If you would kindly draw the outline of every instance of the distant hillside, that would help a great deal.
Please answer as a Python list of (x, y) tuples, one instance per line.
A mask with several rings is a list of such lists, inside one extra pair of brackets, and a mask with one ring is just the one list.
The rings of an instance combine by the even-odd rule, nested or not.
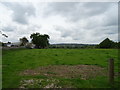
[(99, 45), (97, 44), (84, 44), (72, 43), (59, 43), (57, 44), (50, 44), (53, 45)]
[(72, 43), (60, 43), (58, 44), (50, 44), (50, 48), (83, 48), (86, 47), (84, 48), (89, 47), (94, 47), (98, 44), (84, 44)]

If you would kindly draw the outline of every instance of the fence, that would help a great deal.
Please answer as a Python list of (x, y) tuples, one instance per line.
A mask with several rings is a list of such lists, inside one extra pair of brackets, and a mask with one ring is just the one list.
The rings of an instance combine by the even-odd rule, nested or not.
[(112, 86), (114, 83), (114, 59), (109, 59), (109, 63), (108, 67), (109, 71), (109, 82)]

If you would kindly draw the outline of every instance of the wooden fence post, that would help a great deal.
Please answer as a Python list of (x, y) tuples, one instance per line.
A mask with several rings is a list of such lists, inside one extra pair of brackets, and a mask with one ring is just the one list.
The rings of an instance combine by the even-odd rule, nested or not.
[(114, 84), (114, 59), (109, 59), (109, 82), (111, 85)]

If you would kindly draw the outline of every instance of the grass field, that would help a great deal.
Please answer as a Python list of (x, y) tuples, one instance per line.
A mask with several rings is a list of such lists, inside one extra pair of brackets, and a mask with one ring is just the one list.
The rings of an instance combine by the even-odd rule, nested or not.
[[(114, 58), (115, 62), (115, 72), (117, 72), (118, 68), (118, 50), (116, 49), (19, 49), (17, 50), (3, 50), (2, 57), (2, 72), (3, 78), (2, 82), (3, 88), (19, 88), (17, 87), (26, 88), (45, 88), (43, 87), (50, 88), (56, 87), (61, 88), (107, 88), (111, 87), (108, 82), (108, 75), (103, 73), (107, 73), (108, 65), (108, 59), (110, 58)], [(88, 68), (89, 69), (91, 68), (98, 73), (98, 74), (94, 76), (93, 72), (89, 72)], [(117, 87), (117, 81), (118, 83), (117, 76), (116, 75), (115, 82), (115, 86), (113, 87)], [(79, 75), (78, 67), (83, 69), (80, 72), (83, 76)], [(88, 78), (82, 78), (84, 75)], [(74, 70), (72, 74), (70, 70)], [(88, 73), (84, 71), (88, 69)], [(100, 70), (102, 72), (97, 72)], [(79, 66), (82, 65), (84, 66)]]

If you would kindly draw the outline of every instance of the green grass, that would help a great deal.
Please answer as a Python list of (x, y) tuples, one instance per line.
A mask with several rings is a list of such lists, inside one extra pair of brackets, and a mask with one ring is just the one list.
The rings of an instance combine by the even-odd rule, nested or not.
[[(80, 64), (93, 65), (97, 65), (106, 68), (108, 67), (108, 59), (110, 58), (114, 58), (115, 62), (115, 72), (119, 71), (118, 70), (118, 50), (116, 49), (25, 49), (19, 50), (19, 49), (17, 50), (3, 50), (2, 55), (2, 63), (3, 67), (2, 70), (3, 78), (2, 82), (3, 88), (16, 88), (19, 86), (20, 82), (21, 79), (26, 78), (33, 78), (33, 76), (20, 76), (19, 73), (24, 70), (27, 69), (31, 69), (36, 68), (40, 66), (55, 65), (76, 65)], [(71, 79), (57, 78), (60, 80), (60, 84), (61, 84), (65, 87), (64, 85), (69, 85), (67, 86), (73, 85), (73, 87), (80, 88), (96, 88), (105, 87), (109, 87), (107, 77), (101, 77), (100, 75), (100, 77), (93, 79), (87, 80), (75, 79)], [(34, 78), (46, 78), (48, 77), (40, 76), (34, 76)], [(47, 73), (51, 73), (53, 72), (49, 72)]]

